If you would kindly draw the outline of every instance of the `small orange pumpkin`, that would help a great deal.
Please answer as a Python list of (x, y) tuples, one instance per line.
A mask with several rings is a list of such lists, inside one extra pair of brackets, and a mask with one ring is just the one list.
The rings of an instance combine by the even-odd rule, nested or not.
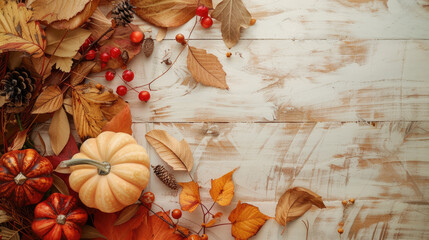
[(53, 166), (49, 160), (39, 155), (38, 152), (32, 149), (27, 149), (25, 150), (17, 150), (9, 152), (3, 155), (0, 160), (0, 197), (4, 197), (9, 199), (14, 202), (19, 206), (34, 204), (40, 201), (45, 193), (51, 186), (53, 182), (53, 179), (51, 175), (53, 171)]
[(79, 240), (81, 235), (81, 227), (86, 223), (88, 215), (84, 209), (77, 206), (77, 199), (71, 196), (64, 195), (59, 193), (52, 193), (50, 197), (36, 206), (34, 214), (34, 220), (32, 224), (32, 231), (44, 240), (59, 240), (63, 239), (72, 240)]
[(75, 154), (71, 160), (63, 161), (58, 167), (70, 167), (71, 173), (69, 177), (70, 188), (79, 193), (79, 197), (84, 204), (89, 207), (98, 209), (107, 213), (117, 212), (127, 206), (135, 203), (139, 198), (143, 189), (147, 186), (149, 179), (150, 172), (149, 167), (149, 159), (145, 149), (141, 146), (137, 144), (136, 140), (130, 135), (125, 133), (116, 133), (107, 131), (100, 134), (95, 138), (91, 138), (85, 141), (82, 145), (79, 153)]

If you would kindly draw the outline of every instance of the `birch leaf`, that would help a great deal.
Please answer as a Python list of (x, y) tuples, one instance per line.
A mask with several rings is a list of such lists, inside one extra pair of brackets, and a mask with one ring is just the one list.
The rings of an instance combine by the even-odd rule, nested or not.
[(47, 27), (46, 32), (47, 43), (46, 52), (47, 54), (54, 55), (60, 57), (64, 57), (73, 58), (77, 53), (80, 47), (84, 42), (91, 34), (91, 32), (87, 30), (81, 28), (69, 31), (65, 30), (58, 30), (51, 27)]
[(180, 142), (176, 139), (163, 130), (153, 130), (145, 134), (147, 140), (160, 156), (162, 160), (172, 167), (174, 170), (191, 171), (193, 166), (193, 156), (188, 143), (184, 139)]
[(61, 106), (63, 102), (63, 94), (58, 86), (48, 86), (38, 97), (34, 105), (32, 113), (35, 114), (40, 114), (53, 112), (59, 109)]
[(284, 226), (289, 222), (293, 221), (301, 216), (310, 209), (313, 204), (319, 208), (325, 208), (324, 204), (321, 197), (315, 193), (307, 189), (299, 187), (295, 187), (286, 191), (279, 200), (276, 209), (276, 214), (275, 218), (278, 223)]
[(240, 38), (240, 29), (250, 27), (251, 15), (246, 8), (241, 0), (224, 0), (217, 5), (211, 16), (217, 20), (222, 22), (221, 29), (223, 39), (227, 47), (230, 48), (237, 44)]
[(229, 89), (229, 88), (226, 82), (226, 74), (223, 70), (222, 65), (219, 61), (217, 57), (212, 54), (207, 54), (206, 50), (189, 47), (187, 61), (187, 66), (194, 79), (198, 82), (204, 85), (216, 87), (222, 89)]
[(137, 15), (146, 21), (159, 27), (177, 27), (182, 25), (189, 21), (196, 13), (197, 4), (204, 5), (208, 7), (208, 8), (212, 8), (212, 0), (200, 0), (202, 1), (194, 0), (156, 0), (158, 1), (150, 0), (131, 0), (131, 4), (137, 8), (135, 10)]
[(53, 186), (57, 189), (59, 193), (66, 195), (70, 195), (69, 190), (66, 183), (58, 176), (54, 174), (52, 174), (53, 180)]
[(34, 9), (34, 14), (33, 18), (36, 20), (42, 20), (47, 22), (48, 24), (58, 20), (68, 20), (75, 16), (78, 13), (83, 10), (87, 3), (92, 0), (56, 0), (54, 1), (50, 0), (33, 0), (29, 6)]
[(49, 134), (51, 146), (55, 155), (59, 155), (67, 143), (69, 139), (70, 132), (70, 128), (68, 119), (66, 113), (62, 107), (54, 113), (49, 129)]
[(30, 21), (32, 15), (32, 11), (27, 9), (25, 5), (19, 4), (19, 5), (14, 1), (9, 1), (0, 11), (0, 17), (1, 21), (0, 28), (0, 52), (7, 51), (24, 51), (36, 58), (43, 56), (46, 45), (46, 41), (44, 37), (44, 32), (41, 28), (39, 23), (34, 21)]

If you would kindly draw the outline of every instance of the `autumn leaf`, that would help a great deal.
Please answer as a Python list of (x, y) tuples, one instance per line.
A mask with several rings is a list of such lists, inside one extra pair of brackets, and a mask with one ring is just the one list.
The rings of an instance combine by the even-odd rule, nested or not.
[(284, 226), (289, 222), (295, 220), (301, 216), (310, 209), (313, 204), (319, 208), (325, 208), (324, 204), (321, 197), (315, 193), (307, 189), (299, 187), (295, 187), (286, 191), (281, 197), (278, 202), (276, 209), (276, 216), (275, 218), (278, 223)]
[(8, 228), (1, 226), (0, 227), (0, 231), (2, 238), (2, 240), (20, 240), (20, 238), (19, 231), (12, 230)]
[[(177, 231), (169, 226), (168, 224), (155, 215), (152, 215), (147, 218), (147, 223), (143, 223), (137, 228), (133, 231), (135, 235), (133, 239), (152, 240), (186, 240), (181, 235), (177, 234), (176, 235)], [(169, 211), (165, 212), (167, 213), (162, 212), (158, 212), (157, 215), (163, 218), (169, 223), (173, 224), (169, 217)], [(179, 229), (182, 230), (181, 226)]]
[(158, 1), (150, 0), (131, 0), (131, 4), (137, 8), (135, 10), (137, 15), (146, 21), (159, 27), (177, 27), (182, 25), (189, 21), (195, 15), (198, 2), (202, 5), (212, 8), (212, 0), (200, 0), (202, 1), (194, 0), (156, 0)]
[(199, 187), (198, 183), (191, 181), (192, 182), (181, 183), (177, 183), (182, 186), (182, 190), (179, 196), (179, 202), (182, 210), (185, 211), (193, 212), (198, 206), (201, 203), (199, 191)]
[(43, 56), (46, 43), (44, 36), (45, 35), (39, 23), (34, 21), (30, 21), (32, 15), (32, 11), (27, 9), (24, 4), (18, 4), (14, 1), (9, 1), (4, 8), (0, 9), (0, 17), (1, 21), (0, 28), (0, 52), (7, 51), (24, 51), (36, 58)]
[(55, 21), (62, 20), (68, 20), (75, 16), (75, 15), (83, 10), (87, 3), (92, 0), (54, 0), (56, 1), (48, 0), (32, 0), (29, 7), (33, 8), (34, 12), (33, 18), (36, 20), (43, 20), (49, 24)]
[(210, 194), (214, 202), (215, 202), (222, 206), (226, 206), (230, 205), (234, 195), (234, 184), (232, 178), (233, 173), (237, 170), (235, 168), (234, 170), (226, 174), (220, 178), (213, 180), (211, 180), (211, 185)]
[(70, 79), (70, 84), (73, 86), (75, 86), (83, 82), (88, 74), (89, 74), (96, 63), (93, 61), (85, 61), (80, 63), (76, 66), (71, 74)]
[(132, 128), (131, 130), (132, 120), (131, 113), (129, 107), (129, 105), (126, 105), (126, 107), (112, 118), (110, 121), (105, 124), (102, 130), (102, 131), (123, 132), (132, 135)]
[(157, 43), (158, 42), (161, 42), (166, 36), (168, 29), (166, 28), (160, 28), (158, 31), (156, 38)]
[(30, 129), (24, 129), (24, 130), (17, 132), (17, 134), (13, 141), (12, 145), (9, 150), (18, 150), (22, 148), (25, 143), (27, 136), (28, 130)]
[(164, 161), (169, 165), (175, 170), (191, 171), (193, 167), (193, 156), (188, 143), (183, 139), (180, 142), (176, 139), (163, 130), (153, 130), (145, 134), (147, 140), (156, 151), (159, 155), (163, 161)]
[(69, 195), (69, 189), (67, 185), (63, 180), (63, 179), (56, 175), (57, 174), (52, 174), (53, 180), (53, 185), (58, 192), (65, 195)]
[(250, 27), (251, 15), (246, 8), (241, 0), (224, 0), (217, 5), (211, 16), (217, 20), (222, 22), (221, 29), (223, 39), (227, 47), (230, 48), (237, 44), (240, 38), (240, 29)]
[(53, 112), (59, 109), (61, 106), (63, 102), (63, 94), (58, 86), (48, 86), (38, 97), (34, 105), (32, 113), (35, 114), (40, 114)]
[[(97, 8), (88, 20), (88, 24), (85, 25), (85, 28), (89, 30), (91, 32), (91, 36), (89, 36), (93, 39), (97, 39), (103, 35), (112, 25), (112, 24), (111, 20), (107, 18), (99, 8)], [(111, 36), (114, 32), (107, 33), (104, 39), (106, 39)]]
[(228, 218), (232, 225), (232, 235), (237, 239), (235, 240), (247, 239), (255, 235), (270, 217), (260, 212), (258, 208), (252, 205), (244, 203), (243, 204), (239, 201), (236, 208), (232, 210)]
[(72, 102), (72, 98), (70, 97), (66, 98), (63, 101), (63, 106), (65, 110), (68, 114), (73, 115)]
[(188, 51), (187, 66), (194, 79), (198, 82), (204, 85), (216, 87), (222, 89), (229, 89), (229, 88), (226, 82), (226, 74), (223, 70), (222, 65), (219, 61), (217, 57), (212, 54), (208, 54), (205, 50), (196, 48), (189, 46)]
[(217, 212), (219, 213), (216, 213), (210, 221), (206, 223), (202, 223), (201, 226), (204, 227), (210, 227), (214, 225), (219, 219), (223, 214), (221, 212)]
[(82, 227), (82, 229), (80, 239), (92, 239), (97, 238), (108, 239), (103, 235), (95, 228), (89, 225), (86, 225)]
[(70, 58), (74, 57), (77, 53), (80, 47), (90, 35), (92, 33), (89, 31), (81, 28), (73, 30), (61, 30), (55, 29), (49, 26), (46, 30), (47, 45), (46, 49), (46, 53), (52, 55), (59, 57), (66, 57)]
[(53, 151), (56, 155), (60, 154), (63, 149), (69, 140), (70, 130), (69, 122), (66, 114), (63, 108), (61, 106), (60, 109), (55, 112), (52, 119), (49, 129), (49, 134), (51, 146)]
[(128, 206), (122, 210), (115, 222), (114, 225), (115, 226), (120, 225), (127, 222), (133, 217), (136, 215), (140, 207), (140, 205), (138, 204), (133, 204), (129, 206)]
[(79, 27), (85, 23), (95, 11), (97, 8), (100, 0), (91, 0), (85, 5), (84, 9), (75, 15), (75, 16), (68, 20), (59, 20), (51, 23), (50, 26), (57, 29), (75, 29)]

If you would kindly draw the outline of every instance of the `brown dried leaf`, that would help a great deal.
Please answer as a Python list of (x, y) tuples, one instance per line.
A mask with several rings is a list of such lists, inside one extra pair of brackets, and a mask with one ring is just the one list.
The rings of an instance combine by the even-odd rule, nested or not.
[(156, 38), (157, 43), (158, 42), (161, 42), (165, 37), (167, 33), (168, 29), (166, 28), (160, 28), (158, 31)]
[(53, 112), (59, 109), (61, 106), (63, 102), (63, 94), (58, 86), (48, 86), (37, 98), (33, 108), (32, 114), (40, 114)]
[(299, 187), (295, 187), (286, 191), (279, 200), (276, 209), (276, 221), (280, 224), (284, 226), (289, 222), (293, 221), (301, 216), (310, 209), (313, 204), (319, 208), (325, 208), (324, 204), (321, 197), (315, 193), (307, 189)]
[(131, 0), (131, 2), (136, 8), (135, 10), (137, 15), (146, 21), (159, 27), (175, 27), (180, 26), (184, 24), (190, 20), (195, 15), (198, 2), (202, 5), (212, 8), (212, 0), (200, 0), (202, 1), (194, 0), (156, 0), (158, 1), (150, 0)]
[(221, 29), (223, 39), (227, 47), (230, 48), (237, 44), (240, 38), (240, 29), (250, 27), (251, 15), (246, 8), (241, 0), (224, 0), (217, 5), (211, 16), (217, 20), (222, 22)]
[(68, 97), (69, 98), (65, 98), (63, 101), (63, 106), (65, 110), (68, 114), (73, 115), (72, 102), (72, 98)]
[(91, 1), (87, 3), (82, 11), (81, 11), (76, 15), (70, 19), (68, 20), (59, 20), (51, 23), (50, 26), (57, 29), (75, 29), (79, 27), (87, 21), (97, 8), (100, 0), (91, 0)]
[(93, 61), (84, 61), (74, 68), (72, 74), (71, 72), (70, 80), (70, 84), (73, 86), (80, 84), (91, 71), (93, 67), (94, 67), (96, 63)]
[[(85, 27), (87, 29), (91, 32), (91, 38), (93, 39), (97, 39), (101, 36), (112, 26), (112, 21), (107, 18), (99, 8), (97, 8), (94, 12), (89, 19), (89, 20)], [(111, 36), (114, 32), (109, 32), (102, 40), (106, 39)]]
[(187, 171), (190, 172), (193, 166), (193, 156), (188, 143), (183, 139), (180, 142), (176, 139), (163, 130), (152, 130), (145, 135), (148, 142), (154, 148), (164, 162), (165, 161), (169, 165), (175, 170)]
[(29, 6), (34, 9), (33, 19), (37, 20), (41, 20), (47, 22), (48, 24), (58, 20), (68, 20), (70, 19), (83, 10), (87, 3), (92, 0), (54, 0), (56, 1), (48, 0), (33, 0)]
[(196, 81), (204, 85), (216, 87), (222, 89), (229, 89), (229, 88), (226, 82), (226, 74), (223, 70), (222, 65), (219, 61), (217, 57), (212, 54), (208, 54), (205, 50), (196, 48), (189, 46), (187, 61), (187, 66), (193, 77)]
[(51, 56), (51, 63), (52, 61), (55, 65), (55, 68), (60, 70), (63, 72), (70, 72), (73, 62), (72, 58), (67, 57), (63, 57)]
[(50, 141), (52, 149), (55, 154), (55, 155), (59, 155), (67, 143), (69, 139), (70, 133), (70, 128), (68, 119), (66, 114), (63, 108), (62, 107), (54, 113), (49, 129), (49, 133)]
[(66, 195), (70, 195), (69, 190), (65, 182), (58, 176), (54, 174), (52, 174), (53, 180), (53, 185), (59, 193)]
[(143, 51), (146, 57), (150, 57), (153, 52), (154, 48), (154, 43), (153, 39), (149, 37), (150, 38), (146, 38), (143, 45)]
[(20, 238), (19, 231), (12, 230), (2, 226), (0, 226), (0, 231), (2, 238), (2, 240), (20, 240)]
[(89, 31), (81, 28), (69, 31), (65, 30), (61, 30), (55, 29), (49, 26), (46, 30), (47, 45), (46, 49), (46, 53), (52, 55), (59, 57), (64, 57), (73, 58), (77, 53), (80, 47), (90, 35), (92, 33)]
[(25, 143), (27, 136), (28, 130), (30, 129), (25, 129), (22, 131), (17, 132), (17, 134), (12, 144), (12, 145), (9, 150), (18, 150), (22, 148)]
[(0, 224), (11, 221), (12, 220), (14, 219), (11, 216), (7, 215), (6, 211), (2, 210), (0, 210)]
[(90, 239), (99, 238), (108, 239), (103, 235), (95, 228), (91, 226), (87, 225), (86, 225), (82, 227), (81, 235), (81, 239)]
[(120, 214), (116, 220), (114, 224), (114, 226), (120, 225), (127, 222), (132, 218), (135, 216), (139, 209), (140, 205), (138, 204), (135, 204), (131, 205), (122, 210)]

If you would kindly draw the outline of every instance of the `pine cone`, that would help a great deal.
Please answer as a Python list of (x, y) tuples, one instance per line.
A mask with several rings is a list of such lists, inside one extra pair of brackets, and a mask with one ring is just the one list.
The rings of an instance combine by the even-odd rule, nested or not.
[(162, 165), (157, 165), (156, 167), (152, 166), (153, 170), (155, 174), (164, 184), (170, 188), (175, 190), (178, 189), (178, 185), (176, 181), (174, 176), (167, 171)]
[(129, 0), (125, 0), (116, 4), (112, 11), (112, 18), (114, 19), (115, 25), (120, 26), (124, 26), (132, 21), (132, 20), (134, 16), (132, 15), (136, 13), (133, 9), (134, 7), (127, 1)]
[(19, 67), (7, 73), (3, 80), (1, 80), (1, 88), (0, 95), (6, 97), (7, 105), (9, 107), (16, 107), (16, 108), (28, 106), (30, 100), (33, 92), (35, 88), (35, 80), (31, 76), (28, 70), (24, 69), (26, 68)]

